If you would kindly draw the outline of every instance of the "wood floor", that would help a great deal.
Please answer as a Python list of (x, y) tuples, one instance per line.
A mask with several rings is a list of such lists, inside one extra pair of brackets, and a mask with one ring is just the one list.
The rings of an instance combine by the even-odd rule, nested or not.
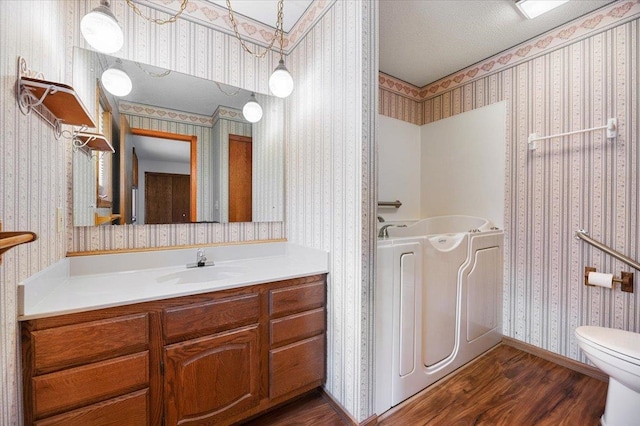
[[(569, 369), (506, 345), (500, 345), (440, 383), (379, 417), (379, 424), (387, 426), (406, 425), (516, 425), (520, 426), (533, 425), (598, 425), (605, 406), (607, 384)], [(350, 425), (348, 421), (340, 416), (320, 393), (313, 393), (294, 403), (252, 421), (249, 425)]]

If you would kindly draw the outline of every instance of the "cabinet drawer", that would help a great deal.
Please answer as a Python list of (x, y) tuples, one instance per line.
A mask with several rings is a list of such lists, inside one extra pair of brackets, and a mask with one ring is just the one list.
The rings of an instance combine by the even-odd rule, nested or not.
[(35, 426), (75, 426), (98, 425), (104, 426), (109, 425), (145, 426), (149, 424), (149, 388), (108, 400), (72, 411), (56, 416), (47, 418), (34, 423)]
[(36, 418), (40, 418), (90, 404), (146, 387), (149, 383), (149, 357), (148, 352), (138, 353), (56, 372), (32, 378), (34, 412)]
[(269, 397), (273, 399), (315, 382), (320, 385), (325, 377), (325, 335), (323, 334), (312, 338), (276, 349), (270, 351), (269, 356)]
[(259, 296), (255, 294), (249, 294), (182, 306), (165, 309), (163, 317), (164, 328), (164, 335), (166, 339), (172, 340), (190, 335), (195, 336), (199, 334), (210, 334), (239, 327), (250, 324), (257, 323), (259, 319)]
[(325, 331), (326, 325), (326, 316), (324, 308), (319, 308), (314, 310), (288, 316), (270, 321), (270, 343), (272, 347), (278, 346), (317, 335)]
[(138, 314), (41, 330), (32, 332), (32, 344), (34, 351), (33, 361), (36, 374), (40, 374), (59, 369), (97, 361), (148, 349), (149, 336), (148, 319), (148, 314)]
[(277, 317), (292, 313), (321, 307), (325, 305), (325, 285), (324, 281), (321, 281), (313, 283), (271, 290), (269, 299), (270, 305), (270, 316)]

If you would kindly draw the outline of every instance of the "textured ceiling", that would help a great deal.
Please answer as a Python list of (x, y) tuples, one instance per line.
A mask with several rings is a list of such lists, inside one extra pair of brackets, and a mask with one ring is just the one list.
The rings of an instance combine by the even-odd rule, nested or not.
[(517, 10), (513, 0), (380, 0), (380, 70), (384, 73), (421, 87), (478, 62), (612, 2), (611, 0), (572, 0), (551, 11), (532, 20), (525, 19)]

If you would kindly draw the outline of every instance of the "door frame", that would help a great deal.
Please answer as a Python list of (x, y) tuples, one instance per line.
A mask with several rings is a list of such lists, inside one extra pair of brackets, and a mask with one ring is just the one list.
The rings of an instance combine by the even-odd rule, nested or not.
[(144, 136), (181, 141), (190, 143), (190, 222), (197, 222), (197, 213), (196, 209), (197, 203), (197, 135), (189, 135), (166, 132), (140, 128), (131, 128), (131, 133), (134, 135)]

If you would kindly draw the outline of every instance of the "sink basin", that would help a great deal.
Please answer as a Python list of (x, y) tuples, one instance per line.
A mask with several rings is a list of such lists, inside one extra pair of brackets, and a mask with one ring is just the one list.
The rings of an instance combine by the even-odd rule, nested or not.
[(242, 275), (246, 272), (242, 268), (236, 267), (224, 267), (210, 266), (208, 267), (199, 267), (187, 269), (157, 277), (156, 280), (159, 282), (175, 281), (174, 284), (179, 284), (200, 283), (218, 281), (237, 277)]

